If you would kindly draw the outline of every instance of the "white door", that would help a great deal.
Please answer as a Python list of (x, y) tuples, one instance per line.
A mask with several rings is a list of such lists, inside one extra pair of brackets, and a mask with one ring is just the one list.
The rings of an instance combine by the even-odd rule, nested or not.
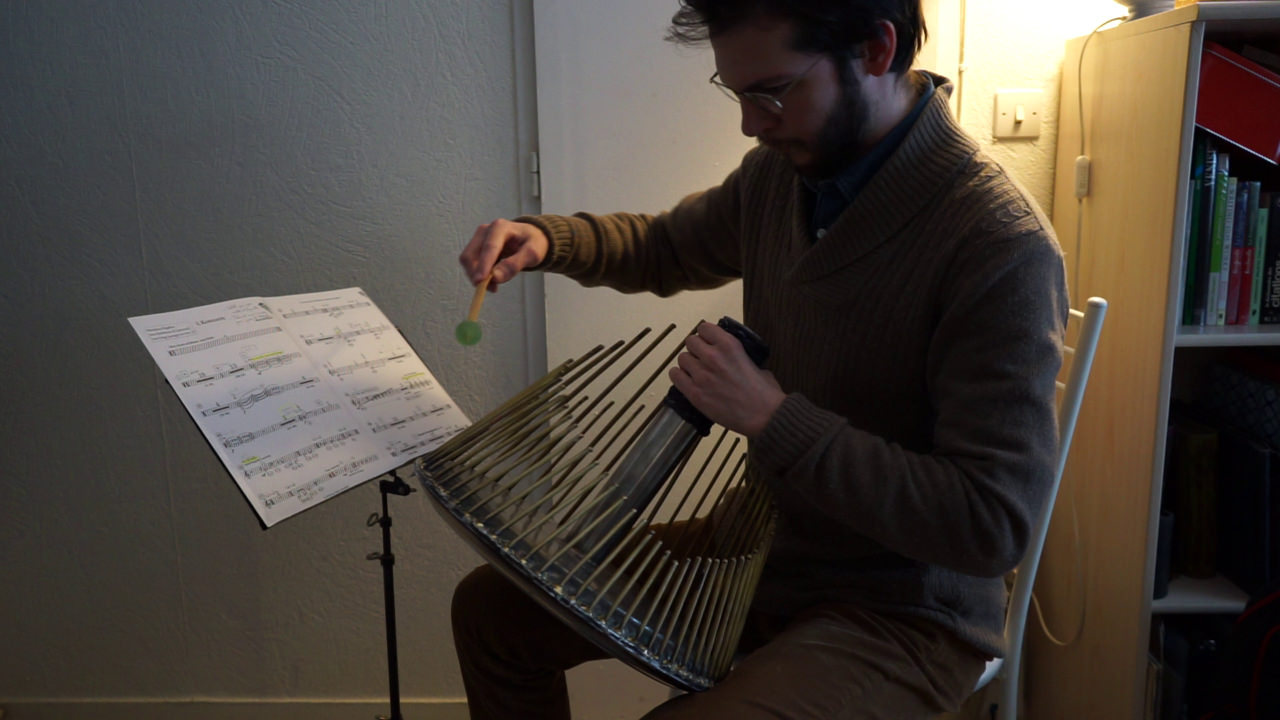
[[(628, 211), (654, 213), (673, 206), (683, 195), (718, 184), (753, 144), (738, 131), (738, 107), (706, 82), (715, 69), (710, 49), (685, 49), (662, 40), (677, 3), (673, 0), (533, 0), (539, 152), (543, 212), (551, 213)], [(546, 340), (548, 368), (598, 345), (629, 337), (646, 326), (658, 329), (674, 322), (682, 333), (699, 320), (742, 315), (739, 282), (713, 291), (686, 292), (665, 300), (648, 295), (625, 295), (603, 288), (584, 288), (558, 275), (545, 277)], [(618, 662), (591, 663), (570, 673), (569, 682), (576, 718), (635, 718), (669, 697), (668, 689)]]
[[(670, 207), (686, 194), (718, 184), (753, 144), (738, 131), (738, 107), (706, 82), (715, 69), (710, 49), (686, 49), (662, 40), (677, 2), (673, 0), (534, 0), (534, 13), (539, 147), (543, 212), (553, 213), (629, 211), (654, 213)], [(715, 320), (726, 314), (740, 317), (740, 285), (736, 283), (713, 291), (687, 292), (666, 300), (647, 295), (623, 295), (612, 290), (583, 288), (557, 275), (545, 278), (548, 366), (577, 355), (599, 343), (612, 341), (645, 327), (675, 322), (681, 330), (692, 327), (699, 318)]]
[[(662, 40), (677, 0), (533, 0), (538, 134), (543, 212), (656, 212), (669, 208), (686, 194), (718, 184), (754, 143), (740, 133), (738, 107), (706, 82), (715, 69), (710, 49), (684, 48)], [(701, 319), (715, 320), (725, 314), (741, 318), (740, 283), (711, 291), (687, 292), (665, 300), (646, 295), (625, 296), (608, 289), (588, 289), (557, 275), (545, 278), (547, 366), (643, 328), (675, 322), (683, 332)], [(959, 56), (959, 0), (923, 0), (930, 41), (920, 54), (920, 65), (957, 79)]]

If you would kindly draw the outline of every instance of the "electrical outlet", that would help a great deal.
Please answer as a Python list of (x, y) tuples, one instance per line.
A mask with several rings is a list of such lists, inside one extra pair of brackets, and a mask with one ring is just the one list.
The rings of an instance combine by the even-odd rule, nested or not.
[(1039, 137), (1043, 111), (1043, 90), (1000, 90), (995, 94), (993, 124), (993, 137), (1000, 139), (1026, 139)]

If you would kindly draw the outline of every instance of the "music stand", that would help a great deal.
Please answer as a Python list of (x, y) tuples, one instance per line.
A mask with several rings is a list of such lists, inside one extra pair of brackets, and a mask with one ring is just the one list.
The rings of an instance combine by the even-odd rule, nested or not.
[(378, 715), (376, 720), (403, 720), (400, 709), (400, 700), (398, 676), (398, 662), (396, 637), (393, 568), (394, 556), (391, 550), (391, 537), (390, 530), (392, 523), (388, 510), (388, 495), (406, 496), (415, 491), (392, 470), (388, 474), (390, 478), (378, 481), (381, 498), (381, 514), (375, 512), (368, 517), (367, 526), (380, 525), (383, 551), (368, 553), (367, 560), (381, 560), (383, 578), (390, 706), (391, 712), (389, 716)]

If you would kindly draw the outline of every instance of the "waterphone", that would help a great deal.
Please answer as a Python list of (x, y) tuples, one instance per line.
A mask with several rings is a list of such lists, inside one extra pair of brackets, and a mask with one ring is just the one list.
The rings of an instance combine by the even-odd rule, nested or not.
[[(443, 516), (496, 568), (560, 618), (614, 656), (658, 680), (688, 691), (706, 690), (727, 673), (772, 539), (776, 515), (768, 490), (747, 471), (741, 438), (723, 429), (712, 434), (711, 425), (674, 387), (650, 410), (643, 402), (684, 346), (671, 325), (650, 340), (650, 330), (567, 361), (416, 463), (414, 471)], [(750, 330), (725, 317), (719, 324), (738, 338), (760, 365), (767, 349)]]

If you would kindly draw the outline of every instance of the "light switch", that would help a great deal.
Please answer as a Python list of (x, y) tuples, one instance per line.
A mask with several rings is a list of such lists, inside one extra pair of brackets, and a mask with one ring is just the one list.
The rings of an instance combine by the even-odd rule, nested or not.
[(993, 125), (993, 137), (1000, 139), (1035, 138), (1039, 136), (1043, 109), (1043, 90), (1000, 90), (995, 94)]

